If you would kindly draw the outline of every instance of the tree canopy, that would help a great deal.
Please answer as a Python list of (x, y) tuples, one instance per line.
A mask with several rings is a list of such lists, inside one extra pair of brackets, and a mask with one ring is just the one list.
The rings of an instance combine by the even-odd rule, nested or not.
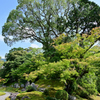
[(24, 49), (20, 47), (18, 48), (14, 48), (8, 51), (10, 52), (5, 55), (6, 61), (3, 65), (4, 65), (4, 68), (0, 70), (0, 76), (3, 78), (7, 79), (8, 82), (15, 81), (19, 80), (17, 79), (23, 77), (23, 73), (29, 73), (31, 71), (36, 69), (38, 67), (36, 66), (33, 67), (35, 60), (33, 62), (31, 59), (32, 57), (38, 55), (41, 51), (41, 49), (39, 48), (30, 48), (32, 47)]
[[(35, 40), (43, 44), (44, 49), (45, 49), (49, 48), (50, 44), (51, 43), (53, 42), (53, 38), (55, 38), (59, 36), (60, 34), (64, 33), (68, 36), (71, 37), (76, 36), (74, 35), (78, 33), (82, 33), (82, 34), (87, 32), (89, 33), (91, 29), (95, 27), (100, 25), (100, 15), (99, 17), (100, 11), (100, 7), (96, 4), (95, 3), (88, 0), (60, 0), (62, 1), (56, 0), (49, 0), (51, 1), (45, 0), (18, 0), (18, 5), (15, 9), (11, 11), (7, 19), (7, 20), (2, 29), (2, 34), (5, 38), (4, 39), (5, 43), (6, 43), (9, 45), (20, 40), (29, 39), (30, 39), (31, 42)], [(68, 37), (67, 40), (65, 41), (68, 41)]]

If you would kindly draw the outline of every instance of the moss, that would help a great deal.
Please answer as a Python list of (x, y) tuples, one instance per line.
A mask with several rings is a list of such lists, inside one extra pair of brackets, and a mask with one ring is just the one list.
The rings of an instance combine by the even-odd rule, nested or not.
[(36, 91), (31, 92), (21, 93), (17, 95), (17, 100), (21, 99), (23, 96), (27, 96), (31, 99), (29, 100), (45, 100), (43, 95), (42, 92)]
[(11, 100), (8, 96), (5, 100)]
[(5, 95), (7, 93), (1, 92), (0, 91), (0, 96)]

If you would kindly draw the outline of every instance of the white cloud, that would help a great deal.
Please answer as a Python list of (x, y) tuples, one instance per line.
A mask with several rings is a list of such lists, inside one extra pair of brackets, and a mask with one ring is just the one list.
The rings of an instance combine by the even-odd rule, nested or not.
[(0, 37), (0, 41), (3, 41), (4, 38), (1, 34)]
[(1, 55), (0, 56), (2, 59), (5, 59), (5, 57)]
[(0, 57), (3, 59), (5, 59), (5, 57), (3, 56)]
[(23, 42), (30, 43), (30, 39), (27, 39)]
[(36, 44), (31, 44), (31, 47), (34, 48), (40, 48), (43, 47)]

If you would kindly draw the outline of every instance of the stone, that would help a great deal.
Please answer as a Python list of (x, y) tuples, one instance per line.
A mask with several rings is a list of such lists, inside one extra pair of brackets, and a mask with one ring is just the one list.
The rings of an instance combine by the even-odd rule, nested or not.
[(24, 88), (20, 91), (26, 91), (26, 89)]
[(48, 87), (52, 86), (50, 85), (46, 86)]
[(11, 93), (9, 97), (10, 99), (11, 100), (16, 100), (17, 94), (19, 93)]
[(14, 88), (20, 88), (19, 84), (17, 83), (15, 83), (14, 86)]
[(23, 88), (26, 86), (23, 84), (20, 85), (22, 89)]
[(69, 100), (76, 100), (76, 97), (75, 97), (71, 95), (67, 95), (69, 96)]
[(25, 98), (30, 99), (28, 96), (23, 96), (21, 100), (24, 100)]
[(2, 87), (8, 87), (6, 85), (2, 85)]
[(13, 96), (13, 98), (12, 96), (10, 100), (16, 100), (16, 96)]
[(27, 81), (25, 85), (25, 88), (30, 85), (31, 85), (30, 82)]
[(33, 90), (37, 91), (37, 85), (34, 84), (36, 83), (31, 83), (31, 86), (35, 89)]
[(47, 89), (45, 88), (39, 88), (40, 93), (41, 92), (43, 92)]

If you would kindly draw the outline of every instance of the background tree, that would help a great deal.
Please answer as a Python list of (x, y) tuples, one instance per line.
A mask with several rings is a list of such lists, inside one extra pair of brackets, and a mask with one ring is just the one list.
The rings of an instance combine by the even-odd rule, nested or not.
[(1, 61), (1, 56), (0, 59), (0, 70), (3, 65), (4, 61), (2, 59)]
[[(68, 16), (68, 22), (67, 24), (69, 27), (68, 26), (69, 30), (65, 32), (67, 33), (71, 33), (72, 35), (72, 36), (76, 34), (80, 33), (81, 35), (85, 33), (90, 34), (90, 32), (92, 29), (92, 28), (100, 26), (100, 19), (99, 21), (100, 17), (99, 15), (100, 13), (100, 7), (95, 3), (88, 0), (79, 0), (81, 1), (77, 2), (77, 5), (75, 4), (72, 5), (72, 8), (69, 12), (67, 16)], [(93, 16), (94, 15), (96, 16)]]
[(7, 79), (8, 82), (7, 83), (20, 80), (20, 81), (24, 81), (25, 79), (23, 76), (24, 73), (28, 73), (27, 74), (36, 69), (37, 69), (37, 66), (35, 66), (35, 60), (31, 60), (32, 57), (37, 58), (36, 55), (40, 55), (39, 57), (42, 55), (38, 54), (43, 50), (40, 48), (28, 48), (24, 49), (20, 47), (18, 48), (14, 48), (9, 51), (10, 52), (5, 55), (7, 56), (5, 56), (7, 61), (4, 63), (4, 68), (0, 70), (1, 73), (0, 74), (1, 77)]
[(13, 81), (17, 81), (18, 79), (17, 74), (14, 76), (11, 75), (11, 71), (14, 70), (19, 67), (19, 65), (23, 64), (25, 61), (29, 59), (30, 58), (26, 56), (27, 52), (22, 48), (18, 47), (20, 48), (14, 48), (10, 50), (8, 54), (6, 54), (6, 60), (7, 60), (4, 64), (4, 68), (1, 70), (3, 70), (1, 75), (4, 79), (5, 78), (9, 80), (8, 82)]

